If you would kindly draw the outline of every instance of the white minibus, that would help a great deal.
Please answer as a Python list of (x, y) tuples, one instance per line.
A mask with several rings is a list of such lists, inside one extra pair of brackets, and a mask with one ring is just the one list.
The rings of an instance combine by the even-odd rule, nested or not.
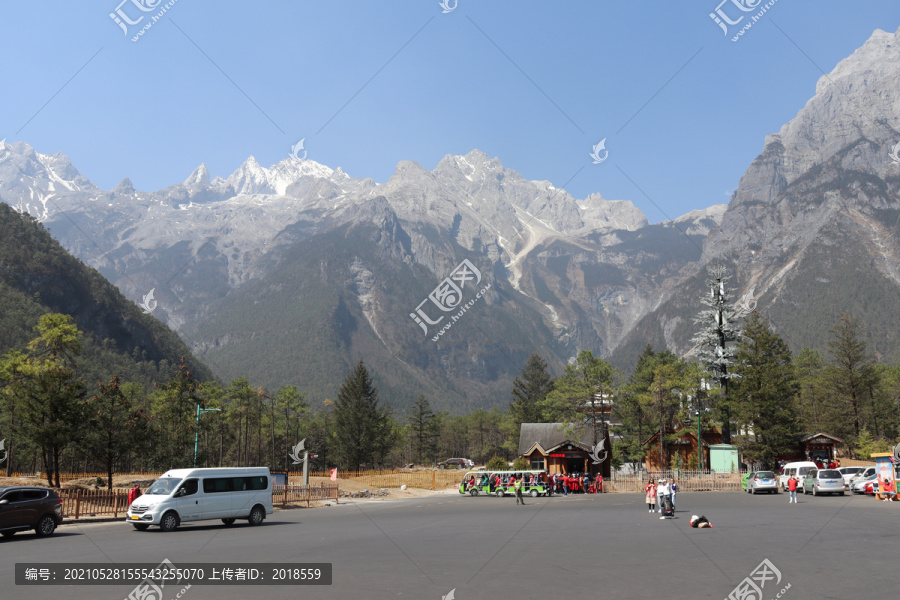
[(788, 480), (792, 474), (797, 480), (797, 487), (798, 491), (802, 491), (803, 482), (810, 469), (817, 469), (817, 466), (814, 462), (806, 461), (800, 462), (793, 462), (786, 464), (783, 468), (779, 478), (779, 482), (783, 490), (787, 491)]
[(151, 525), (158, 525), (162, 531), (173, 531), (183, 522), (216, 519), (221, 519), (225, 525), (232, 525), (236, 519), (247, 519), (251, 525), (260, 525), (267, 515), (273, 513), (271, 476), (268, 467), (248, 467), (244, 468), (212, 468), (178, 469), (167, 471), (142, 495), (133, 501), (126, 513), (126, 519), (138, 530), (144, 531)]

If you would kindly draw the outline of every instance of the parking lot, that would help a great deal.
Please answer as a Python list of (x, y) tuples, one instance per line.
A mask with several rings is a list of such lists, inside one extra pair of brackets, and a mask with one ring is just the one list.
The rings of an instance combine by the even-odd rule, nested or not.
[[(258, 562), (262, 563), (333, 562), (333, 585), (298, 589), (294, 586), (238, 587), (195, 585), (188, 590), (167, 585), (163, 600), (219, 598), (322, 598), (331, 599), (430, 598), (440, 600), (453, 590), (456, 600), (505, 597), (542, 598), (589, 597), (634, 598), (725, 598), (767, 558), (773, 568), (763, 575), (763, 598), (774, 598), (789, 585), (781, 598), (859, 597), (884, 584), (897, 546), (900, 503), (881, 502), (860, 496), (800, 497), (800, 504), (788, 504), (787, 494), (754, 496), (736, 493), (679, 493), (675, 520), (663, 520), (647, 511), (642, 494), (612, 494), (526, 499), (527, 506), (517, 506), (512, 498), (441, 495), (419, 499), (342, 501), (338, 506), (275, 512), (261, 527), (253, 528), (243, 523), (227, 528), (216, 522), (185, 525), (174, 533), (137, 532), (124, 522), (63, 526), (50, 538), (38, 539), (30, 532), (0, 542), (2, 598), (122, 600), (135, 586), (14, 586), (13, 566), (17, 562), (154, 563), (167, 559), (174, 563)], [(714, 529), (691, 529), (688, 521), (692, 514), (706, 515)]]

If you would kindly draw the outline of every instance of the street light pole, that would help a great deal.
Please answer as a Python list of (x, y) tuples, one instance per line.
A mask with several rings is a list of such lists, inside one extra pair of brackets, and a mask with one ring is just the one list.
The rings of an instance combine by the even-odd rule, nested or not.
[(700, 411), (696, 410), (697, 419), (698, 425), (698, 433), (697, 437), (698, 441), (698, 446), (699, 464), (701, 473), (703, 469), (703, 464), (702, 443)]
[(200, 408), (200, 404), (198, 402), (197, 407), (196, 419), (195, 436), (195, 441), (194, 456), (193, 465), (196, 469), (197, 463), (198, 446), (199, 438), (199, 419), (201, 413), (217, 411), (221, 412), (221, 409), (217, 408), (203, 409)]

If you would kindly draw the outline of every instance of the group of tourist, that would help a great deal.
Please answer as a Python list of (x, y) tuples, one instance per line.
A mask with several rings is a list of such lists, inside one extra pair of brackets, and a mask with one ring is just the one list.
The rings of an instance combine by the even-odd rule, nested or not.
[(602, 493), (603, 489), (603, 479), (602, 474), (598, 474), (593, 481), (589, 473), (574, 473), (568, 474), (554, 473), (551, 477), (554, 493), (566, 495), (570, 493)]
[(497, 473), (486, 473), (476, 477), (473, 473), (466, 481), (465, 491), (469, 491), (473, 488), (480, 488), (489, 484), (491, 494), (498, 488), (509, 489), (514, 489), (518, 481), (527, 486), (535, 485), (547, 481), (545, 474), (525, 473), (506, 474), (502, 475)]
[(669, 482), (665, 477), (655, 482), (651, 478), (645, 487), (646, 499), (649, 514), (657, 511), (662, 513), (666, 497), (670, 500), (673, 511), (675, 507), (675, 501), (678, 488), (675, 478), (672, 478)]
[(600, 473), (593, 479), (589, 473), (574, 473), (570, 474), (556, 473), (549, 475), (545, 473), (525, 473), (509, 474), (493, 473), (485, 473), (478, 476), (472, 474), (465, 481), (464, 492), (468, 492), (474, 488), (480, 489), (489, 484), (489, 492), (493, 494), (496, 489), (514, 490), (518, 481), (525, 487), (542, 484), (546, 485), (553, 493), (565, 495), (572, 493), (603, 493), (603, 478)]

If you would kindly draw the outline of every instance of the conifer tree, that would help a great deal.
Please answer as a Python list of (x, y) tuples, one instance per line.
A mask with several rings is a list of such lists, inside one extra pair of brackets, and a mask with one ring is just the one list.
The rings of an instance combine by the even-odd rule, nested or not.
[(509, 410), (513, 428), (512, 436), (517, 447), (522, 423), (537, 423), (544, 422), (543, 407), (548, 394), (552, 390), (553, 380), (549, 372), (547, 362), (535, 352), (528, 359), (521, 373), (521, 379), (517, 376), (513, 382), (512, 393)]
[(69, 315), (50, 313), (41, 316), (36, 327), (40, 335), (28, 344), (29, 353), (11, 351), (0, 359), (0, 382), (7, 383), (3, 391), (4, 406), (14, 425), (12, 431), (40, 449), (43, 463), (49, 485), (59, 487), (60, 460), (63, 450), (82, 434), (84, 424), (82, 402), (86, 388), (84, 382), (76, 376), (74, 358), (81, 349), (80, 332)]
[(377, 454), (385, 454), (384, 442), (389, 433), (389, 415), (379, 403), (377, 390), (362, 360), (361, 359), (340, 388), (337, 401), (334, 406), (334, 423), (337, 440), (336, 452), (342, 466), (357, 471), (365, 464), (372, 465)]
[[(605, 420), (601, 424), (601, 429), (597, 425), (597, 415), (603, 404), (612, 402), (615, 394), (614, 380), (615, 374), (613, 367), (607, 362), (594, 356), (592, 352), (586, 350), (579, 353), (574, 363), (567, 365), (565, 373), (554, 381), (552, 391), (548, 394), (546, 403), (551, 407), (550, 417), (565, 422), (575, 423), (580, 419), (590, 423), (593, 431), (593, 444), (597, 444), (605, 434), (602, 428), (606, 426)], [(588, 414), (587, 418), (581, 417), (586, 411)]]
[(828, 343), (828, 350), (831, 357), (831, 363), (826, 369), (826, 378), (834, 392), (835, 409), (851, 427), (842, 434), (855, 438), (859, 438), (867, 413), (866, 407), (877, 379), (877, 374), (873, 357), (867, 351), (866, 342), (860, 338), (860, 329), (857, 320), (845, 314), (831, 331), (831, 338)]
[(711, 293), (701, 296), (700, 301), (706, 308), (700, 311), (695, 319), (695, 324), (702, 327), (693, 340), (701, 363), (719, 384), (723, 391), (717, 408), (722, 420), (722, 437), (724, 443), (731, 443), (731, 421), (728, 392), (729, 380), (736, 376), (730, 369), (735, 359), (734, 344), (738, 338), (739, 331), (735, 324), (739, 315), (732, 305), (728, 282), (729, 278), (723, 265), (708, 267), (708, 277), (706, 284)]
[(131, 402), (121, 390), (118, 376), (113, 376), (107, 384), (100, 383), (98, 393), (85, 402), (85, 412), (90, 428), (85, 441), (95, 449), (96, 453), (103, 461), (107, 474), (107, 488), (112, 492), (114, 465), (134, 444), (136, 440), (144, 438), (147, 433), (147, 424), (149, 417), (142, 409), (132, 407)]
[(430, 462), (434, 461), (437, 449), (438, 423), (435, 415), (430, 408), (430, 404), (424, 395), (420, 395), (409, 412), (408, 419), (413, 439), (414, 462), (422, 462), (423, 458)]
[(737, 359), (733, 368), (738, 377), (733, 384), (732, 393), (733, 416), (738, 424), (746, 433), (737, 439), (746, 460), (763, 463), (770, 468), (775, 466), (779, 454), (789, 450), (794, 442), (793, 437), (797, 430), (797, 420), (794, 408), (794, 399), (798, 389), (790, 350), (780, 336), (772, 331), (767, 322), (758, 312), (753, 311), (743, 330), (737, 349)]

